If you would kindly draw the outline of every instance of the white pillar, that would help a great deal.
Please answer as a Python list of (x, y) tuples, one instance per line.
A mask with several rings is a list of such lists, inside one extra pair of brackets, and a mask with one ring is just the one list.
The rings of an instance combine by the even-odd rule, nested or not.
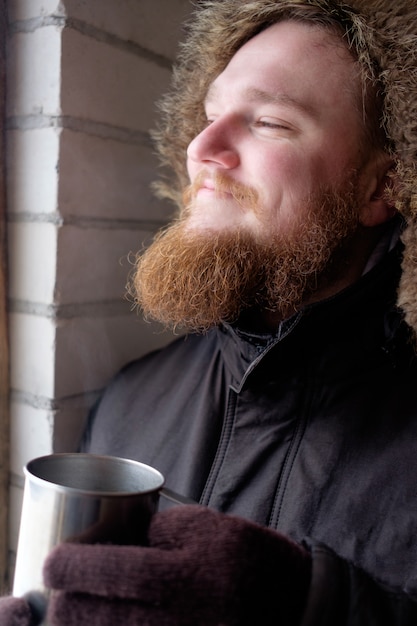
[(181, 24), (190, 8), (188, 0), (88, 0), (8, 0), (10, 26), (7, 111), (11, 369), (11, 499), (10, 534), (11, 562), (16, 544), (23, 482), (22, 467), (31, 458), (54, 451), (75, 450), (88, 410), (114, 372), (128, 361), (169, 339), (167, 335), (156, 334), (131, 309), (123, 294), (129, 270), (128, 253), (135, 253), (170, 216), (171, 208), (152, 197), (149, 187), (157, 172), (148, 134), (155, 120), (155, 102), (168, 85)]

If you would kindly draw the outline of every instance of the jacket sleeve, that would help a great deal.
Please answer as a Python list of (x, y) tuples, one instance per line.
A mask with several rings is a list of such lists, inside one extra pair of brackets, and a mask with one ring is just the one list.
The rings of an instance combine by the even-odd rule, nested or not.
[(336, 556), (332, 551), (321, 545), (310, 546), (313, 559), (312, 577), (307, 605), (301, 626), (356, 626), (415, 626), (417, 622), (417, 600), (403, 592), (397, 592), (389, 589), (378, 583), (364, 572), (350, 563)]

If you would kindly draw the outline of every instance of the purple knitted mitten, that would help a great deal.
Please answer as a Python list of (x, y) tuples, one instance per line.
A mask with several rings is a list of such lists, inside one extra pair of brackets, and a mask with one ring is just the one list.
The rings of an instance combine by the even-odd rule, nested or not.
[(153, 519), (149, 534), (149, 547), (99, 545), (61, 544), (48, 557), (44, 570), (46, 584), (55, 590), (50, 604), (49, 619), (54, 626), (78, 626), (81, 622), (94, 626), (111, 626), (124, 623), (130, 626), (219, 626), (252, 626), (258, 622), (266, 626), (295, 626), (300, 622), (310, 581), (311, 560), (308, 552), (281, 534), (238, 517), (222, 514), (201, 506), (179, 506), (158, 514)]
[(32, 614), (28, 605), (24, 599), (12, 597), (0, 597), (0, 626), (31, 626)]

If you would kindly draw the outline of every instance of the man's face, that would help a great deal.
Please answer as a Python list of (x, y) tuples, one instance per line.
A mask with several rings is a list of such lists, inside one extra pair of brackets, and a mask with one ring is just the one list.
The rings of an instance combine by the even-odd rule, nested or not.
[[(239, 49), (226, 68), (213, 82), (206, 99), (207, 127), (189, 144), (187, 165), (191, 182), (197, 182), (187, 224), (190, 230), (210, 230), (222, 232), (241, 228), (261, 238), (268, 237), (274, 232), (285, 233), (308, 209), (308, 200), (320, 188), (339, 189), (343, 181), (363, 165), (360, 117), (360, 87), (353, 59), (338, 38), (309, 25), (287, 21), (275, 24), (252, 39)], [(250, 187), (258, 197), (257, 211), (251, 203), (238, 202), (225, 187), (216, 188), (215, 181), (218, 176)]]
[(301, 23), (283, 22), (270, 27), (244, 45), (213, 83), (206, 99), (207, 127), (190, 143), (187, 162), (191, 185), (184, 193), (184, 209), (180, 220), (160, 235), (138, 261), (133, 288), (135, 298), (145, 314), (170, 325), (203, 330), (221, 322), (237, 320), (245, 310), (257, 311), (258, 322), (270, 327), (305, 304), (335, 293), (358, 278), (374, 241), (369, 227), (388, 219), (384, 211), (378, 216), (371, 201), (380, 178), (373, 158), (362, 153), (363, 131), (360, 121), (360, 87), (354, 62), (340, 40), (324, 31)]

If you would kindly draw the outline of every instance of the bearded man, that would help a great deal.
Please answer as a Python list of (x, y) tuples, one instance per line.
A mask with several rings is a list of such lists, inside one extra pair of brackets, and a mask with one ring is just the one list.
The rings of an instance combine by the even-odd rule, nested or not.
[[(162, 103), (163, 119), (156, 135), (162, 161), (175, 175), (159, 185), (159, 192), (179, 204), (179, 217), (138, 260), (130, 291), (146, 316), (188, 333), (167, 347), (127, 366), (108, 387), (94, 412), (80, 450), (126, 457), (154, 465), (165, 475), (168, 486), (197, 503), (160, 511), (151, 522), (148, 547), (64, 544), (55, 549), (45, 563), (45, 582), (54, 590), (47, 619), (56, 626), (122, 624), (156, 626), (276, 625), (297, 626), (374, 625), (409, 626), (417, 620), (417, 513), (414, 474), (417, 467), (417, 395), (415, 249), (417, 114), (417, 10), (410, 1), (352, 0), (349, 5), (336, 0), (205, 0), (199, 2), (174, 77), (173, 90)], [(23, 599), (9, 598), (0, 603), (1, 624), (27, 626), (30, 607)]]

